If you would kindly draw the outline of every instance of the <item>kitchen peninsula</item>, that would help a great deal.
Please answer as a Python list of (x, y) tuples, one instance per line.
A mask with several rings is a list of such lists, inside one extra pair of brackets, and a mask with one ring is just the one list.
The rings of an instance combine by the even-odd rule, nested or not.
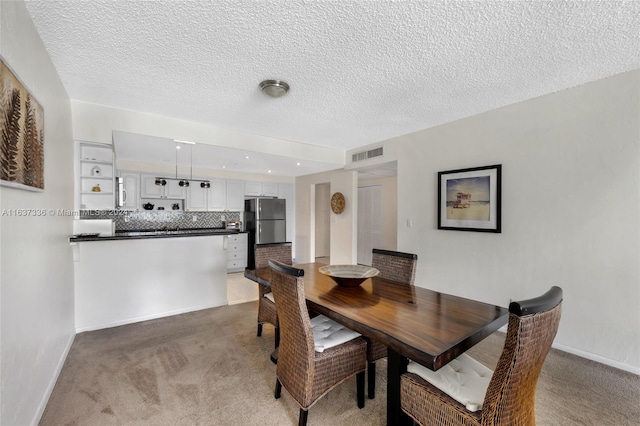
[(76, 331), (80, 332), (105, 328), (193, 311), (227, 304), (227, 250), (230, 240), (239, 232), (220, 229), (177, 230), (130, 232), (121, 232), (111, 236), (83, 235), (70, 238), (74, 253)]

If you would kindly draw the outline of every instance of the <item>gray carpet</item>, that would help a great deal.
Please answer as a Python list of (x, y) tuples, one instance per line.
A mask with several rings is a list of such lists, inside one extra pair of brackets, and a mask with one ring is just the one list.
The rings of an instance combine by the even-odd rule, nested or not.
[[(217, 308), (77, 335), (39, 425), (296, 425), (299, 408), (284, 391), (281, 399), (274, 400), (275, 366), (268, 360), (273, 344), (273, 328), (266, 324), (262, 338), (255, 337), (257, 302)], [(640, 377), (554, 350), (547, 358), (538, 386), (536, 412), (538, 425), (638, 425), (640, 417)], [(314, 405), (309, 412), (309, 425), (343, 425), (356, 426), (385, 425), (386, 360), (380, 360), (377, 371), (377, 399), (367, 401), (364, 410), (357, 409), (355, 378), (339, 386)], [(504, 335), (496, 332), (469, 352), (480, 361), (493, 368), (502, 349)]]

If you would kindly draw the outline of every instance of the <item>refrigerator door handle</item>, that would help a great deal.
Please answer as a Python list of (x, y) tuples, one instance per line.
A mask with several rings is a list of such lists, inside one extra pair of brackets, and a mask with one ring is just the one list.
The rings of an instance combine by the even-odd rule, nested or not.
[(124, 186), (124, 182), (121, 177), (117, 177), (116, 179), (117, 185), (117, 196), (116, 203), (118, 208), (124, 206), (124, 202), (126, 201), (126, 196)]

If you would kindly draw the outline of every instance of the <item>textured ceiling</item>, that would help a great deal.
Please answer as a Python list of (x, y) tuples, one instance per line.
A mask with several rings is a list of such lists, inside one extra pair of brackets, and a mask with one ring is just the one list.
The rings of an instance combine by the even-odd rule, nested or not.
[[(104, 1), (46, 1), (26, 1), (26, 5), (71, 99), (200, 122), (249, 133), (331, 147), (344, 150), (366, 145), (640, 67), (640, 2), (597, 1), (458, 2), (426, 1), (178, 1)], [(260, 81), (269, 78), (285, 79), (292, 88), (283, 98), (268, 98), (257, 89)]]

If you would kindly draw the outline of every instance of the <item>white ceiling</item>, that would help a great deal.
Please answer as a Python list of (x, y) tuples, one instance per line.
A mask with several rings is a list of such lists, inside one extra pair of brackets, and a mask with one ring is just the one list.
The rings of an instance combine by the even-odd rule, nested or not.
[[(125, 0), (59, 1), (26, 1), (27, 7), (71, 99), (194, 121), (248, 133), (347, 150), (416, 131), (640, 67), (640, 1), (596, 1), (313, 1), (243, 0), (215, 1), (195, 0), (129, 1)], [(289, 94), (272, 99), (259, 92), (258, 83), (267, 78), (284, 79), (292, 86)]]

